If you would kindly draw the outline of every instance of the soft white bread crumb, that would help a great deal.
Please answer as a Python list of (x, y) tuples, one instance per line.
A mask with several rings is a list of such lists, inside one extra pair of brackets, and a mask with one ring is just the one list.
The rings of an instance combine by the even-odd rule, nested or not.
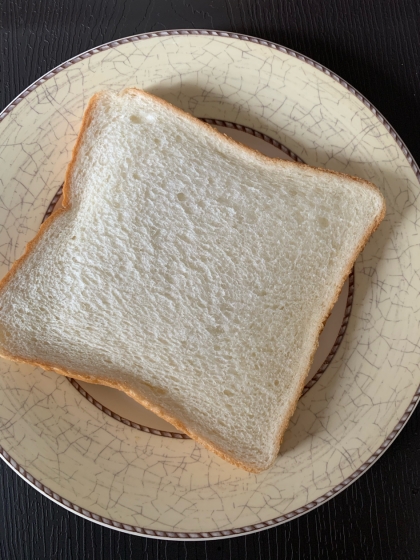
[(269, 159), (230, 140), (200, 122), (152, 96), (131, 88), (118, 95), (105, 91), (92, 98), (65, 182), (64, 210), (52, 217), (0, 286), (0, 353), (6, 357), (38, 364), (58, 372), (120, 388), (229, 461), (257, 473), (274, 462), (285, 429), (299, 397), (324, 322), (357, 255), (385, 213), (384, 199), (374, 186), (357, 179), (288, 162)]

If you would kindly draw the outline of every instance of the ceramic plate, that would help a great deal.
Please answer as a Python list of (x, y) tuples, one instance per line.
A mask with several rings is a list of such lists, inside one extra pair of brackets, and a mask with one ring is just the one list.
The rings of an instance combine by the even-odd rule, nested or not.
[(104, 88), (119, 90), (130, 85), (146, 89), (273, 157), (285, 157), (359, 176), (375, 183), (387, 198), (387, 217), (360, 256), (323, 335), (322, 344), (274, 467), (255, 476), (229, 465), (118, 392), (74, 381), (40, 369), (0, 360), (0, 440), (2, 457), (26, 480), (49, 498), (90, 520), (131, 533), (169, 539), (207, 539), (227, 537), (257, 531), (286, 521), (313, 509), (347, 487), (383, 453), (407, 421), (419, 397), (420, 309), (417, 303), (420, 284), (416, 263), (420, 262), (419, 170), (401, 140), (381, 115), (357, 91), (327, 69), (286, 48), (255, 38), (223, 32), (186, 30), (144, 34), (103, 45), (66, 62), (33, 84), (9, 105), (0, 116), (0, 276), (4, 275), (46, 218), (59, 203), (60, 190), (87, 101), (94, 92)]

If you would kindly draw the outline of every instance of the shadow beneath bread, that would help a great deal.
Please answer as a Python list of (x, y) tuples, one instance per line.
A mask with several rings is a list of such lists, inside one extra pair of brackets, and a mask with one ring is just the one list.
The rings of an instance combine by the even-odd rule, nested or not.
[[(159, 84), (148, 87), (147, 91), (167, 101), (177, 107), (193, 115), (198, 118), (209, 118), (227, 120), (226, 113), (239, 116), (241, 109), (240, 104), (231, 103), (227, 102), (226, 96), (214, 90), (207, 90), (193, 84), (187, 82), (173, 83)], [(244, 124), (239, 121), (231, 121), (240, 124)]]

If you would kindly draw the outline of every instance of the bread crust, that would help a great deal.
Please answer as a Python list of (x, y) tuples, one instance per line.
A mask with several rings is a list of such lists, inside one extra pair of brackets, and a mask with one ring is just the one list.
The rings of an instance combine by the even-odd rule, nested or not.
[[(270, 158), (253, 149), (238, 142), (214, 129), (211, 125), (197, 119), (166, 101), (151, 94), (135, 88), (125, 88), (119, 95), (125, 94), (147, 96), (193, 123), (221, 141), (242, 149), (268, 166), (287, 168), (299, 166), (319, 175), (329, 174), (344, 177), (375, 191), (382, 199), (382, 210), (350, 258), (336, 292), (324, 317), (318, 324), (316, 340), (307, 363), (300, 376), (300, 382), (296, 390), (277, 432), (276, 452), (271, 463), (260, 466), (239, 461), (180, 421), (164, 408), (149, 401), (145, 395), (134, 390), (124, 383), (86, 374), (81, 372), (61, 367), (57, 364), (24, 358), (0, 349), (0, 356), (13, 361), (33, 365), (69, 377), (90, 383), (105, 385), (124, 392), (143, 406), (156, 414), (226, 461), (251, 473), (258, 473), (269, 468), (276, 460), (284, 434), (294, 413), (317, 349), (319, 337), (358, 255), (362, 251), (371, 235), (378, 227), (386, 213), (385, 200), (376, 186), (357, 177), (352, 177), (335, 171), (311, 167), (305, 164)], [(94, 111), (99, 101), (108, 92), (97, 92), (90, 100), (84, 114), (80, 131), (72, 153), (72, 157), (67, 169), (63, 189), (63, 207), (55, 212), (43, 223), (35, 237), (28, 243), (22, 256), (14, 262), (10, 270), (0, 282), (0, 294), (12, 279), (38, 244), (46, 232), (58, 218), (71, 207), (72, 175), (79, 151), (83, 143), (85, 133), (93, 117)]]
[(295, 399), (291, 402), (285, 415), (285, 419), (279, 427), (277, 438), (277, 449), (276, 458), (284, 436), (291, 418), (295, 412), (299, 400), (305, 385), (305, 380), (310, 370), (316, 352), (319, 344), (319, 338), (330, 315), (338, 299), (345, 282), (349, 275), (359, 254), (362, 252), (372, 234), (376, 231), (386, 214), (386, 210), (385, 201), (383, 201), (382, 211), (364, 237), (348, 262), (344, 273), (337, 289), (331, 301), (329, 308), (325, 314), (323, 319), (319, 322), (315, 343), (312, 349), (310, 357), (304, 374), (301, 378), (298, 388), (295, 394)]

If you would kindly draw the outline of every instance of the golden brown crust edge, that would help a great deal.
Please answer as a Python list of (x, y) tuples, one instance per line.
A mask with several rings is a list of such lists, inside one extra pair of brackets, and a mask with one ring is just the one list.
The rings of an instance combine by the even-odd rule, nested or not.
[(305, 380), (313, 361), (318, 345), (320, 336), (327, 320), (331, 313), (338, 299), (345, 282), (348, 277), (357, 258), (363, 250), (372, 234), (376, 231), (386, 214), (386, 206), (384, 198), (382, 197), (383, 204), (381, 213), (377, 217), (349, 260), (346, 268), (338, 288), (327, 311), (319, 324), (316, 338), (316, 342), (312, 349), (308, 364), (301, 378), (295, 393), (294, 399), (291, 403), (285, 415), (285, 419), (279, 427), (277, 439), (277, 451), (274, 458), (277, 458), (281, 443), (290, 421), (296, 409), (299, 400), (305, 385)]
[[(237, 460), (186, 426), (163, 408), (150, 402), (145, 396), (134, 391), (123, 383), (89, 375), (59, 367), (58, 365), (41, 361), (34, 361), (17, 356), (4, 351), (0, 352), (0, 356), (13, 361), (24, 363), (43, 368), (65, 376), (70, 376), (86, 382), (105, 385), (123, 391), (142, 405), (173, 425), (212, 452), (233, 465), (253, 473), (257, 473), (269, 468), (275, 461), (285, 432), (296, 407), (303, 388), (306, 376), (311, 366), (318, 344), (318, 340), (325, 323), (333, 308), (355, 261), (370, 237), (380, 224), (385, 215), (386, 210), (384, 200), (378, 188), (374, 185), (357, 177), (350, 177), (355, 181), (375, 191), (382, 197), (383, 205), (381, 213), (368, 231), (351, 258), (341, 283), (324, 318), (319, 324), (317, 341), (312, 350), (307, 367), (302, 375), (294, 397), (278, 430), (276, 452), (271, 463), (262, 467), (257, 467)], [(67, 168), (63, 189), (63, 208), (58, 210), (43, 223), (35, 237), (28, 243), (23, 255), (16, 260), (9, 271), (0, 282), (0, 293), (27, 259), (45, 233), (57, 218), (70, 207), (71, 183), (72, 174), (80, 148), (83, 142), (85, 132), (92, 119), (93, 111), (98, 101), (107, 92), (97, 92), (90, 100), (85, 110), (80, 131), (72, 153), (72, 158)], [(156, 101), (199, 126), (203, 127), (209, 133), (221, 140), (237, 147), (238, 146), (266, 164), (282, 167), (291, 167), (300, 166), (322, 174), (327, 173), (348, 179), (350, 176), (337, 172), (320, 168), (314, 168), (302, 163), (273, 159), (220, 133), (208, 124), (199, 120), (164, 100), (144, 91), (133, 88), (127, 88), (119, 94), (129, 93), (152, 97)]]
[(68, 208), (70, 204), (71, 182), (72, 173), (75, 166), (78, 154), (83, 143), (85, 133), (92, 119), (94, 110), (99, 100), (103, 94), (102, 92), (98, 92), (91, 97), (85, 110), (84, 113), (80, 130), (74, 147), (72, 151), (72, 156), (69, 164), (67, 167), (63, 188), (63, 197), (62, 204), (63, 208)]
[[(59, 216), (63, 214), (69, 207), (70, 199), (70, 176), (74, 166), (82, 141), (84, 133), (90, 122), (92, 117), (92, 112), (101, 94), (97, 93), (90, 100), (84, 114), (80, 131), (75, 145), (72, 152), (72, 158), (67, 168), (65, 178), (63, 189), (63, 208), (59, 209), (42, 223), (39, 230), (35, 236), (26, 246), (23, 255), (15, 261), (10, 269), (0, 282), (0, 292), (3, 290), (27, 259), (45, 233)], [(16, 358), (14, 361), (18, 361)]]
[(189, 428), (162, 407), (154, 404), (139, 392), (136, 392), (124, 383), (103, 378), (92, 376), (73, 370), (57, 367), (55, 364), (42, 361), (35, 361), (27, 359), (2, 351), (0, 357), (11, 360), (15, 362), (23, 363), (41, 368), (48, 371), (52, 371), (63, 376), (74, 378), (89, 383), (103, 385), (119, 390), (127, 394), (137, 402), (163, 419), (173, 425), (177, 429), (191, 437), (191, 439), (201, 444), (209, 450), (219, 456), (226, 461), (249, 472), (256, 473), (266, 469), (259, 469), (241, 462), (228, 455), (224, 451)]
[[(209, 124), (173, 105), (167, 101), (156, 96), (148, 92), (133, 87), (129, 87), (122, 90), (119, 95), (129, 93), (152, 98), (156, 102), (171, 110), (175, 113), (187, 119), (205, 130), (214, 137), (236, 147), (240, 146), (244, 152), (247, 152), (258, 159), (265, 164), (276, 167), (300, 167), (314, 172), (319, 172), (322, 174), (328, 174), (343, 178), (347, 180), (350, 178), (355, 182), (363, 185), (374, 191), (381, 196), (384, 202), (383, 197), (379, 189), (372, 183), (355, 176), (323, 168), (315, 167), (299, 162), (278, 159), (267, 156), (256, 150), (220, 132)], [(99, 92), (95, 95), (99, 97), (103, 92)]]

